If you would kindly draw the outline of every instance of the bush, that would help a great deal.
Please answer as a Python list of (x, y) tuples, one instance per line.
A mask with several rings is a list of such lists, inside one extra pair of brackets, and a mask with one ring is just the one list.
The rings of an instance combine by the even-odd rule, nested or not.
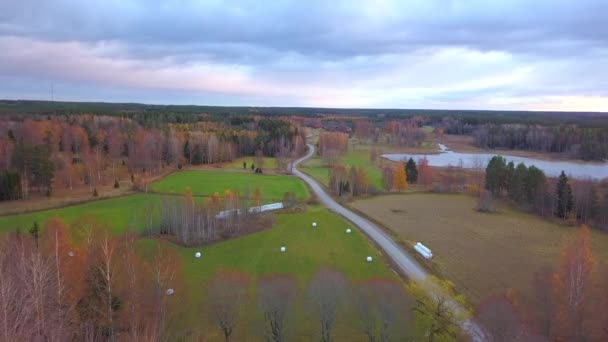
[(183, 166), (181, 163), (178, 163), (177, 166), (178, 170), (181, 170)]
[(119, 188), (120, 185), (119, 184), (118, 180), (116, 179), (115, 178), (114, 187), (115, 188)]
[(98, 193), (96, 188), (94, 188), (93, 195), (93, 197), (98, 197)]

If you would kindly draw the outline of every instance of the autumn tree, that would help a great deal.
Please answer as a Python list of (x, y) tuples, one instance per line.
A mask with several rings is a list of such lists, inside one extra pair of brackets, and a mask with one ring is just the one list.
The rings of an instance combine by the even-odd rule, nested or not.
[(366, 335), (368, 342), (397, 340), (406, 336), (410, 324), (412, 306), (402, 287), (398, 282), (381, 279), (374, 279), (359, 285), (355, 291), (355, 296), (354, 301), (356, 310), (359, 316), (359, 320), (361, 331)]
[(210, 317), (217, 325), (220, 329), (226, 342), (229, 342), (236, 326), (238, 325), (240, 313), (247, 302), (247, 290), (249, 286), (249, 278), (246, 274), (236, 271), (220, 271), (214, 277), (208, 286), (206, 291), (209, 302), (209, 313)]
[(386, 166), (382, 168), (382, 183), (384, 190), (389, 191), (392, 189), (393, 183), (393, 170), (390, 166)]
[(493, 342), (500, 342), (523, 341), (526, 334), (524, 327), (524, 323), (522, 318), (517, 310), (513, 297), (508, 294), (498, 296), (496, 295), (486, 299), (477, 307), (474, 319), (484, 329), (486, 340)]
[(327, 269), (322, 269), (312, 279), (308, 287), (307, 299), (314, 315), (319, 321), (319, 333), (321, 342), (330, 342), (334, 340), (333, 335), (333, 330), (339, 311), (342, 307), (348, 290), (346, 280), (343, 275), (335, 271)]
[(433, 172), (430, 166), (429, 165), (428, 160), (427, 158), (423, 158), (418, 160), (418, 182), (426, 187), (427, 189), (432, 185), (433, 181)]
[(297, 282), (291, 277), (283, 275), (269, 275), (259, 278), (257, 285), (257, 294), (260, 307), (263, 317), (263, 330), (266, 341), (275, 342), (281, 342), (288, 341), (288, 319), (291, 313), (297, 290)]
[[(418, 285), (414, 283), (408, 284), (409, 291), (416, 300), (414, 306), (414, 310), (423, 333), (419, 338), (431, 342), (444, 339), (451, 340), (457, 340), (462, 339), (460, 326), (469, 316), (468, 312), (461, 310), (456, 311), (454, 303), (463, 307), (465, 300), (462, 296), (456, 294), (451, 283), (430, 277), (427, 284)], [(435, 289), (429, 296), (423, 288), (430, 287)]]
[(593, 257), (591, 252), (589, 227), (582, 226), (578, 231), (574, 240), (565, 248), (561, 258), (560, 267), (558, 272), (555, 277), (556, 286), (557, 312), (557, 325), (559, 328), (559, 336), (565, 340), (572, 341), (586, 341), (590, 336), (589, 328), (591, 316), (590, 307), (590, 296), (593, 286), (592, 273), (592, 269), (594, 262)]
[(407, 186), (407, 177), (405, 169), (405, 166), (403, 162), (400, 162), (396, 167), (394, 171), (393, 178), (393, 189), (397, 190), (398, 191), (402, 191), (406, 190)]

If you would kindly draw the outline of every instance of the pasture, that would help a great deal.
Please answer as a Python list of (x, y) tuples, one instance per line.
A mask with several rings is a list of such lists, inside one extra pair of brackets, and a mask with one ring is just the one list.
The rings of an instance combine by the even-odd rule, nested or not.
[(308, 199), (309, 195), (308, 189), (303, 182), (294, 176), (270, 175), (209, 170), (201, 171), (197, 170), (181, 171), (170, 175), (152, 184), (151, 188), (153, 192), (172, 194), (182, 194), (186, 188), (189, 188), (195, 196), (211, 196), (216, 192), (223, 194), (225, 190), (239, 191), (244, 196), (252, 193), (257, 187), (261, 190), (263, 202), (267, 203), (272, 202), (281, 201), (285, 192), (290, 191), (294, 192), (298, 200), (304, 201)]
[[(297, 280), (298, 294), (294, 319), (298, 323), (293, 329), (293, 339), (302, 341), (314, 339), (312, 332), (316, 322), (308, 315), (303, 300), (307, 283), (315, 273), (323, 267), (329, 267), (343, 273), (349, 280), (354, 282), (377, 278), (399, 279), (388, 267), (379, 251), (355, 228), (351, 234), (345, 234), (346, 228), (352, 228), (345, 220), (323, 208), (313, 205), (302, 213), (275, 213), (275, 224), (271, 229), (202, 247), (186, 248), (165, 241), (161, 242), (175, 249), (180, 256), (184, 285), (176, 296), (183, 305), (183, 314), (175, 327), (197, 327), (193, 334), (201, 334), (213, 341), (222, 339), (218, 330), (209, 320), (206, 314), (205, 284), (218, 271), (224, 269), (238, 270), (249, 275), (253, 282), (261, 276), (269, 274), (285, 274), (293, 276)], [(25, 233), (35, 219), (43, 227), (46, 220), (56, 216), (70, 223), (82, 215), (94, 215), (115, 233), (120, 233), (129, 229), (142, 230), (143, 213), (150, 203), (158, 203), (159, 195), (136, 194), (124, 197), (97, 201), (79, 205), (27, 214), (0, 217), (0, 232), (7, 232), (19, 227)], [(244, 311), (243, 324), (235, 332), (235, 340), (259, 340), (255, 337), (259, 317), (254, 297)], [(351, 322), (355, 317), (340, 316), (336, 324), (336, 334), (356, 342), (362, 335)], [(138, 242), (144, 256), (156, 243), (156, 239), (144, 238)], [(193, 258), (196, 251), (202, 251), (201, 259)], [(368, 256), (374, 256), (374, 262), (368, 263), (364, 260)], [(287, 247), (287, 253), (280, 253), (280, 246)], [(317, 228), (311, 228), (311, 222), (317, 222)], [(255, 285), (250, 290), (254, 295)]]
[[(421, 193), (412, 193), (399, 195), (386, 195), (352, 202), (352, 206), (388, 228), (401, 240), (411, 246), (419, 241), (425, 244), (433, 251), (434, 257), (431, 262), (439, 271), (440, 275), (454, 282), (458, 291), (462, 292), (474, 305), (493, 293), (501, 293), (512, 287), (526, 298), (531, 298), (533, 274), (545, 266), (558, 267), (562, 247), (569, 242), (578, 228), (554, 223), (535, 216), (506, 208), (496, 213), (481, 213), (475, 210), (477, 200), (471, 196)], [(591, 230), (592, 251), (598, 264), (606, 263), (608, 259), (608, 234)]]
[[(378, 189), (382, 189), (382, 174), (379, 168), (370, 161), (369, 156), (370, 155), (369, 150), (360, 149), (346, 152), (339, 159), (339, 163), (349, 168), (353, 166), (363, 168), (368, 176), (372, 185)], [(319, 157), (314, 157), (301, 166), (301, 170), (314, 178), (323, 185), (328, 186), (329, 180), (329, 169)]]

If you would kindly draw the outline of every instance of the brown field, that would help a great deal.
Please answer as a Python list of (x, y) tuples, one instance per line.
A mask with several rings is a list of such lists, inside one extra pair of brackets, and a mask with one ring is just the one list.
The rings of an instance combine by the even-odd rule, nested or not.
[[(561, 249), (574, 235), (576, 228), (550, 222), (535, 216), (505, 208), (497, 213), (481, 213), (475, 210), (476, 198), (465, 195), (452, 195), (421, 193), (381, 196), (353, 202), (352, 206), (384, 225), (398, 235), (398, 239), (410, 245), (420, 241), (429, 247), (435, 254), (430, 268), (437, 270), (441, 276), (454, 282), (458, 291), (464, 294), (472, 304), (476, 304), (491, 294), (503, 292), (510, 288), (517, 290), (525, 300), (531, 300), (533, 274), (545, 265), (558, 266)], [(608, 234), (592, 230), (592, 251), (595, 257), (596, 265), (605, 270), (608, 262)]]

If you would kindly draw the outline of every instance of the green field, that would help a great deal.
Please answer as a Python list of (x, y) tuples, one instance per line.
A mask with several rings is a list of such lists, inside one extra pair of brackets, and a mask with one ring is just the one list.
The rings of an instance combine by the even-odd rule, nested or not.
[(223, 194), (225, 190), (239, 191), (243, 195), (248, 193), (252, 193), (255, 188), (260, 188), (264, 202), (272, 202), (281, 200), (285, 192), (290, 191), (294, 192), (299, 200), (303, 201), (308, 199), (309, 193), (307, 188), (302, 181), (293, 176), (271, 175), (264, 175), (249, 173), (242, 173), (222, 171), (181, 171), (164, 178), (152, 184), (151, 189), (156, 192), (165, 193), (183, 194), (185, 188), (189, 188), (195, 196), (208, 196), (212, 195), (216, 192)]
[[(298, 281), (300, 298), (296, 302), (296, 316), (299, 323), (294, 329), (294, 340), (305, 341), (315, 338), (311, 334), (316, 323), (307, 315), (302, 299), (307, 281), (322, 267), (329, 267), (344, 273), (348, 279), (355, 281), (377, 278), (398, 279), (385, 262), (379, 251), (356, 229), (348, 236), (344, 230), (350, 226), (343, 219), (323, 208), (314, 206), (301, 213), (276, 213), (274, 228), (201, 248), (187, 248), (164, 242), (176, 250), (181, 257), (185, 285), (183, 297), (185, 314), (180, 321), (178, 326), (196, 327), (194, 334), (201, 334), (213, 341), (220, 339), (217, 328), (211, 325), (204, 314), (205, 302), (204, 284), (220, 269), (238, 270), (249, 274), (253, 281), (264, 274), (290, 274)], [(27, 230), (35, 219), (43, 226), (47, 219), (57, 216), (70, 223), (82, 215), (95, 215), (102, 223), (106, 223), (116, 234), (131, 228), (141, 230), (143, 225), (129, 223), (142, 219), (148, 201), (157, 202), (159, 196), (138, 194), (125, 197), (98, 201), (74, 206), (22, 215), (0, 217), (0, 232), (10, 231), (17, 227)], [(257, 305), (253, 299), (242, 325), (235, 333), (235, 340), (259, 340), (251, 333), (256, 331)], [(337, 321), (336, 334), (352, 341), (363, 340), (361, 335), (345, 316)], [(154, 239), (144, 239), (139, 241), (143, 252), (156, 244)], [(376, 260), (369, 264), (364, 260), (369, 254)], [(194, 258), (195, 251), (202, 251), (203, 257), (199, 259)], [(280, 253), (280, 246), (288, 248), (286, 253)], [(317, 229), (310, 226), (313, 221), (318, 223)]]
[[(372, 185), (378, 189), (382, 189), (382, 172), (369, 160), (369, 150), (357, 150), (353, 151), (349, 151), (342, 155), (339, 160), (339, 163), (349, 168), (353, 166), (357, 167), (362, 166), (369, 178)], [(315, 157), (306, 162), (301, 168), (303, 172), (307, 173), (318, 181), (328, 187), (329, 179), (329, 169), (324, 164), (320, 157)]]
[(107, 225), (114, 233), (119, 233), (124, 231), (130, 227), (134, 230), (143, 230), (144, 214), (147, 206), (151, 205), (156, 209), (159, 202), (159, 196), (153, 195), (136, 194), (127, 196), (90, 202), (61, 208), (16, 215), (0, 216), (0, 232), (7, 231), (12, 231), (19, 229), (23, 232), (27, 232), (35, 220), (42, 225), (47, 220), (55, 216), (62, 217), (68, 224), (83, 215), (91, 215), (97, 217), (100, 222)]
[[(255, 159), (257, 158), (251, 157), (243, 157), (237, 159), (232, 162), (228, 163), (223, 166), (224, 169), (234, 170), (238, 170), (242, 171), (246, 170), (251, 173), (250, 167), (253, 162), (255, 166)], [(276, 158), (270, 157), (263, 157), (263, 170), (270, 170), (277, 168)], [(247, 168), (243, 170), (243, 162), (246, 162)]]

